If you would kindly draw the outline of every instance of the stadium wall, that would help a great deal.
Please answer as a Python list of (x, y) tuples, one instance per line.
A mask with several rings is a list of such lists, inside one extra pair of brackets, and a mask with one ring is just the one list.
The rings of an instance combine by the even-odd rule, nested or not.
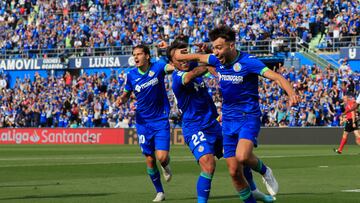
[[(2, 128), (0, 131), (0, 144), (138, 144), (138, 138), (136, 133), (136, 129), (131, 128), (127, 129), (93, 128), (79, 128), (75, 129), (71, 128)], [(265, 144), (310, 145), (337, 145), (340, 141), (343, 130), (342, 128), (262, 128), (259, 138), (259, 144)], [(184, 145), (184, 140), (182, 130), (178, 128), (174, 129), (171, 129), (171, 144), (176, 145)], [(353, 135), (349, 136), (348, 144), (354, 144), (356, 143)]]

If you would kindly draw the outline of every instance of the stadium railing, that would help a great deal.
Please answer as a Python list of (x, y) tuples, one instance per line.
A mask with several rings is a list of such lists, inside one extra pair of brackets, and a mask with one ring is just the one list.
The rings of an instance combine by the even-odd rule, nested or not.
[[(298, 38), (278, 38), (270, 40), (242, 40), (236, 44), (237, 48), (248, 53), (262, 57), (275, 57), (280, 53), (285, 53), (286, 57), (288, 52), (300, 52), (313, 61), (322, 67), (326, 67), (330, 64), (331, 68), (337, 68), (338, 63), (330, 58), (326, 58), (326, 54), (321, 56), (316, 52), (318, 51), (309, 49), (309, 44)], [(17, 50), (2, 50), (2, 54), (0, 54), (0, 59), (36, 58), (59, 58), (82, 57), (127, 55), (132, 55), (132, 46), (118, 46), (116, 47), (90, 47), (55, 49), (37, 49), (23, 50), (25, 49)], [(153, 56), (158, 57), (164, 54), (165, 49), (161, 49), (154, 45), (148, 45), (151, 51)], [(350, 47), (342, 41), (338, 41), (333, 37), (334, 46), (329, 48), (333, 51), (338, 52), (341, 47)], [(190, 50), (195, 51), (196, 49), (196, 45), (190, 45)]]
[[(133, 46), (121, 46), (117, 47), (97, 47), (99, 48), (92, 47), (70, 48), (66, 48), (60, 49), (62, 48), (52, 49), (35, 49), (23, 50), (25, 49), (20, 50), (14, 49), (16, 50), (3, 50), (0, 56), (1, 59), (6, 59), (29, 58), (59, 58), (66, 57), (64, 58), (75, 57), (101, 56), (118, 55), (131, 55)], [(154, 50), (154, 48), (151, 44), (149, 49)]]
[(316, 48), (320, 51), (325, 52), (337, 52), (341, 49), (339, 48), (354, 46), (360, 46), (360, 35), (355, 36), (337, 37), (328, 38), (324, 37), (320, 40), (320, 41)]

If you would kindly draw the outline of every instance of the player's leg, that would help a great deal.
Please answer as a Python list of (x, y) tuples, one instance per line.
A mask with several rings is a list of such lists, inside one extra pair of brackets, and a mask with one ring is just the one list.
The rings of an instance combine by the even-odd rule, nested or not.
[(358, 129), (354, 131), (355, 139), (356, 142), (359, 146), (360, 144), (360, 130)]
[(255, 203), (256, 201), (253, 196), (251, 192), (251, 190), (244, 176), (243, 171), (243, 167), (237, 160), (235, 156), (231, 157), (226, 158), (227, 168), (228, 166), (229, 173), (231, 177), (233, 185), (238, 193), (239, 196), (241, 200), (242, 200), (246, 203)]
[(169, 151), (163, 150), (156, 150), (156, 156), (160, 163), (164, 178), (167, 181), (165, 182), (170, 182), (172, 177), (172, 173), (170, 165), (170, 160)]
[(348, 137), (348, 132), (344, 131), (342, 137), (340, 144), (338, 148), (334, 150), (336, 153), (341, 154), (344, 147), (347, 141)]
[(340, 154), (341, 154), (344, 146), (345, 146), (346, 142), (347, 142), (348, 136), (349, 133), (354, 131), (355, 129), (352, 124), (353, 124), (352, 120), (348, 120), (345, 125), (344, 130), (340, 144), (338, 148), (333, 150), (337, 153)]
[(273, 196), (277, 194), (279, 186), (274, 176), (273, 175), (272, 170), (268, 167), (259, 159), (254, 155), (253, 150), (254, 146), (257, 146), (257, 137), (260, 130), (260, 120), (258, 117), (248, 116), (247, 115), (247, 119), (244, 125), (239, 132), (239, 139), (236, 151), (236, 157), (239, 162), (244, 165), (248, 166), (255, 171), (261, 174), (263, 177), (264, 182), (269, 194)]
[(137, 131), (139, 143), (142, 153), (145, 155), (146, 159), (147, 173), (149, 176), (156, 190), (157, 194), (154, 200), (152, 201), (156, 202), (159, 202), (165, 200), (165, 196), (163, 188), (159, 171), (156, 163), (156, 159), (154, 153), (154, 137), (153, 137), (151, 132), (147, 131), (145, 125), (141, 125), (137, 124), (136, 129), (137, 127)]
[(247, 166), (245, 166), (244, 169), (244, 175), (250, 187), (252, 194), (257, 201), (261, 201), (267, 203), (271, 203), (275, 201), (275, 199), (273, 196), (269, 195), (267, 195), (262, 192), (257, 188), (255, 183), (253, 179), (253, 174), (252, 176), (251, 168)]
[(238, 141), (238, 135), (234, 133), (238, 130), (234, 128), (239, 128), (242, 124), (223, 120), (223, 137), (224, 153), (224, 157), (226, 160), (227, 165), (230, 176), (234, 187), (238, 193), (239, 197), (245, 202), (256, 202), (251, 192), (251, 190), (244, 176), (243, 171), (243, 166), (238, 161), (236, 157), (236, 152)]
[(188, 130), (185, 130), (186, 136), (186, 141), (189, 147), (200, 166), (201, 170), (198, 180), (197, 185), (197, 189), (198, 203), (207, 203), (210, 194), (212, 178), (216, 167), (215, 156), (220, 159), (223, 155), (222, 150), (222, 131), (221, 127), (217, 121), (215, 124), (205, 129), (198, 131), (197, 130), (188, 132)]
[(157, 194), (153, 202), (159, 202), (165, 200), (165, 196), (163, 188), (161, 181), (160, 173), (157, 167), (155, 155), (146, 155), (147, 172), (151, 179), (154, 186), (156, 190)]
[(207, 203), (208, 201), (209, 196), (211, 188), (211, 184), (216, 165), (214, 156), (211, 154), (206, 154), (199, 159), (199, 164), (201, 168), (201, 172), (198, 179), (197, 184), (197, 193), (198, 203)]
[(167, 120), (162, 120), (164, 121), (153, 122), (151, 125), (152, 129), (153, 127), (155, 131), (155, 140), (154, 138), (155, 144), (156, 156), (159, 161), (160, 162), (164, 178), (168, 183), (171, 179), (172, 175), (170, 164), (170, 158), (169, 154), (170, 146), (170, 128), (169, 121)]

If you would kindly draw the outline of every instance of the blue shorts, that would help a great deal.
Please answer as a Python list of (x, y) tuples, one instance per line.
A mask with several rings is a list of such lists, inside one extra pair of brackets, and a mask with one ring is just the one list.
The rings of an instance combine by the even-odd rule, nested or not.
[(236, 154), (236, 150), (238, 142), (241, 139), (247, 139), (252, 141), (255, 147), (257, 147), (257, 138), (260, 130), (261, 120), (260, 122), (260, 117), (256, 116), (249, 115), (245, 115), (241, 118), (236, 120), (223, 120), (222, 128), (223, 132), (224, 157), (225, 158), (234, 157)]
[(168, 119), (163, 120), (150, 122), (145, 124), (136, 124), (137, 133), (138, 137), (138, 142), (140, 146), (141, 150), (144, 155), (153, 155), (155, 150), (160, 150), (169, 151), (170, 147), (170, 127)]
[(223, 155), (222, 136), (222, 132), (220, 124), (216, 121), (215, 123), (210, 126), (206, 128), (183, 128), (183, 133), (186, 144), (188, 145), (190, 149), (197, 161), (203, 156), (207, 154), (212, 154), (218, 158), (221, 158)]

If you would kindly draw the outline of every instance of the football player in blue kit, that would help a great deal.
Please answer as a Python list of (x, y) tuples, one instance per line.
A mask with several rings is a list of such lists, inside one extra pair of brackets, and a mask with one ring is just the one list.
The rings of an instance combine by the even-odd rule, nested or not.
[[(217, 119), (218, 115), (217, 110), (212, 98), (209, 93), (202, 76), (208, 72), (208, 68), (212, 70), (210, 67), (200, 66), (196, 63), (180, 62), (173, 58), (173, 56), (176, 50), (187, 48), (187, 44), (176, 40), (167, 50), (167, 56), (171, 64), (175, 66), (175, 70), (172, 75), (173, 79), (172, 89), (176, 97), (177, 104), (182, 114), (182, 126), (184, 138), (186, 143), (189, 147), (195, 158), (199, 163), (201, 170), (197, 183), (197, 195), (198, 203), (204, 203), (208, 202), (212, 179), (216, 167), (215, 157), (220, 158), (223, 156), (222, 133), (222, 129)], [(266, 202), (274, 202), (272, 196), (266, 195), (258, 190), (253, 180), (250, 168), (246, 168), (244, 172), (256, 199)]]
[(274, 81), (282, 87), (288, 95), (289, 99), (289, 105), (295, 105), (298, 101), (298, 97), (288, 81), (280, 75), (269, 69), (259, 60), (254, 56), (247, 53), (238, 51), (235, 46), (236, 33), (229, 26), (222, 26), (212, 30), (209, 34), (213, 49), (213, 54), (183, 54), (184, 50), (177, 50), (174, 55), (174, 58), (179, 61), (195, 61), (208, 64), (215, 67), (218, 74), (220, 88), (222, 93), (223, 100), (223, 104), (222, 108), (224, 157), (226, 160), (231, 178), (234, 186), (242, 200), (247, 203), (251, 203), (256, 202), (252, 194), (249, 186), (244, 177), (243, 170), (243, 166), (248, 166), (262, 175), (268, 192), (273, 196), (277, 194), (278, 190), (278, 184), (270, 168), (265, 165), (253, 152), (253, 148), (257, 146), (257, 137), (260, 130), (260, 118), (261, 114), (259, 106), (258, 95), (258, 75), (262, 76)]
[(160, 61), (153, 63), (150, 62), (150, 51), (148, 47), (143, 45), (139, 45), (133, 48), (133, 55), (136, 68), (129, 71), (126, 78), (126, 82), (124, 91), (117, 101), (117, 104), (120, 105), (127, 102), (132, 92), (135, 94), (137, 100), (136, 115), (136, 126), (139, 143), (141, 149), (146, 158), (147, 172), (151, 179), (157, 193), (154, 202), (159, 202), (165, 200), (165, 194), (162, 185), (158, 168), (157, 169), (156, 159), (159, 160), (165, 180), (169, 182), (172, 176), (169, 163), (170, 163), (169, 151), (170, 147), (170, 127), (168, 118), (169, 116), (170, 107), (165, 87), (164, 78), (167, 73), (171, 73), (175, 68), (171, 65)]

